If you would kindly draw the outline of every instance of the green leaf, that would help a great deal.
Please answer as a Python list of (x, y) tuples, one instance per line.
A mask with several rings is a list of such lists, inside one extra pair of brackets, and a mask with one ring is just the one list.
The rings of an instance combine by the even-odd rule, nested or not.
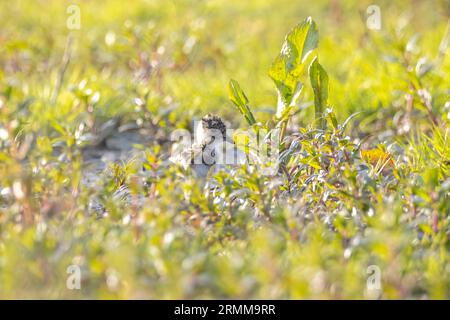
[(346, 129), (346, 128), (348, 125), (352, 120), (354, 118), (357, 116), (362, 114), (362, 112), (357, 112), (352, 114), (344, 121), (344, 122), (342, 126), (341, 125), (341, 130), (343, 133)]
[[(317, 48), (318, 42), (318, 31), (315, 22), (309, 17), (290, 31), (287, 35), (284, 42), (280, 53), (273, 62), (268, 74), (274, 82), (278, 90), (280, 101), (284, 107), (294, 104), (302, 85), (300, 81), (300, 77), (305, 69), (306, 61), (310, 54)], [(283, 111), (280, 109), (277, 115)]]
[(328, 119), (332, 124), (334, 129), (338, 130), (338, 124), (335, 113), (334, 112), (331, 108), (327, 108), (326, 111)]
[[(328, 104), (328, 76), (324, 68), (319, 63), (316, 57), (311, 64), (309, 68), (309, 75), (312, 88), (314, 93), (315, 113), (316, 120), (322, 117), (324, 111)], [(323, 121), (321, 121), (321, 129), (325, 125)]]
[(249, 125), (252, 125), (256, 123), (256, 121), (248, 105), (249, 101), (245, 94), (241, 88), (236, 80), (231, 79), (229, 83), (228, 91), (230, 100), (236, 105), (238, 109), (243, 115), (247, 121)]

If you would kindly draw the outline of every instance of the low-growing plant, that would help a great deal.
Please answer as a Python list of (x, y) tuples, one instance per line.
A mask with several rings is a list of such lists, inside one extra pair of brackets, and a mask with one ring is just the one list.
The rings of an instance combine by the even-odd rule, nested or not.
[[(450, 176), (449, 107), (442, 79), (449, 66), (444, 54), (428, 69), (419, 49), (411, 50), (403, 36), (395, 39), (365, 32), (359, 42), (368, 44), (348, 60), (327, 35), (319, 35), (315, 20), (307, 18), (287, 33), (279, 53), (269, 68), (270, 85), (251, 84), (245, 74), (266, 66), (253, 66), (253, 50), (236, 49), (246, 62), (233, 75), (228, 85), (229, 105), (217, 109), (223, 98), (224, 77), (210, 77), (222, 67), (230, 68), (229, 54), (235, 46), (227, 31), (217, 41), (201, 25), (229, 22), (228, 14), (206, 6), (217, 20), (192, 12), (190, 1), (176, 8), (155, 1), (167, 17), (155, 15), (149, 23), (139, 4), (129, 4), (135, 19), (106, 32), (108, 41), (94, 36), (72, 40), (90, 44), (75, 51), (65, 70), (51, 59), (42, 65), (25, 57), (46, 57), (45, 45), (10, 42), (0, 54), (0, 62), (9, 61), (0, 75), (0, 298), (248, 298), (292, 299), (305, 298), (334, 299), (449, 298), (450, 280), (449, 250)], [(216, 114), (227, 117), (233, 125), (244, 125), (248, 135), (255, 134), (257, 147), (276, 140), (266, 151), (276, 155), (272, 163), (257, 162), (229, 166), (198, 180), (192, 170), (169, 162), (172, 130), (191, 128), (192, 117), (206, 110), (186, 111), (186, 105), (200, 106), (209, 95)], [(264, 159), (249, 139), (235, 138), (237, 146), (252, 159)], [(66, 285), (71, 265), (80, 268), (80, 290), (72, 290)], [(190, 18), (181, 32), (164, 25), (165, 19), (184, 16), (178, 10)], [(30, 70), (39, 68), (52, 76), (49, 85), (37, 80)], [(28, 54), (14, 56), (13, 46), (26, 46)], [(71, 64), (78, 56), (87, 63), (84, 70)], [(24, 64), (19, 71), (14, 71), (16, 59)], [(379, 286), (371, 285), (372, 276), (377, 276)], [(237, 107), (243, 121), (233, 116)], [(276, 89), (271, 99), (268, 85)], [(205, 71), (193, 81), (199, 69)], [(272, 165), (276, 170), (262, 171)], [(278, 5), (269, 3), (266, 10)]]

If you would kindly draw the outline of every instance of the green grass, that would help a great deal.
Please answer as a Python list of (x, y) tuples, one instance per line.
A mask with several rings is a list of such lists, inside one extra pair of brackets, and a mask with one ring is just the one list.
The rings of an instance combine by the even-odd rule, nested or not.
[[(125, 6), (117, 0), (96, 2), (47, 0), (0, 3), (0, 177), (0, 298), (312, 298), (427, 298), (450, 299), (449, 233), (450, 196), (450, 112), (449, 7), (447, 1), (378, 1), (382, 15), (382, 30), (367, 30), (365, 11), (372, 1), (314, 1), (193, 1), (132, 1)], [(217, 189), (211, 192), (187, 170), (166, 161), (171, 148), (170, 135), (177, 128), (192, 129), (192, 121), (209, 112), (219, 115), (236, 127), (270, 131), (281, 136), (280, 171), (266, 177), (252, 167), (237, 168), (235, 173), (217, 173)], [(140, 171), (141, 162), (130, 160), (109, 164), (94, 187), (81, 182), (88, 169), (84, 153), (95, 145), (95, 137), (111, 119), (122, 125), (135, 124), (147, 133), (149, 140), (134, 147), (145, 152), (145, 175)], [(302, 66), (296, 56), (293, 76), (289, 79), (272, 70), (286, 34), (310, 15), (318, 28), (318, 45)], [(71, 31), (66, 28), (66, 7), (74, 2), (81, 8), (81, 29)], [(143, 207), (116, 200), (113, 193), (122, 185), (129, 187), (133, 198), (144, 194)], [(81, 290), (66, 289), (67, 267), (74, 264), (81, 267)], [(382, 290), (368, 290), (368, 267), (376, 265), (381, 272)], [(108, 212), (107, 217), (92, 212), (89, 205), (96, 198)], [(296, 102), (289, 99), (298, 82), (304, 86)], [(279, 90), (283, 102), (284, 117), (276, 116)]]

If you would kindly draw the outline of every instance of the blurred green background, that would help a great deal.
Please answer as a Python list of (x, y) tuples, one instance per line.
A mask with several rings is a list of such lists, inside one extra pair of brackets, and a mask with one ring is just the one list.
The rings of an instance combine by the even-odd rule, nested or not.
[[(3, 298), (378, 298), (366, 292), (367, 265), (378, 264), (383, 272), (383, 298), (449, 298), (450, 276), (448, 249), (448, 140), (450, 59), (447, 51), (450, 8), (449, 0), (374, 1), (210, 0), (87, 1), (39, 0), (0, 1), (0, 293)], [(245, 123), (228, 98), (227, 88), (230, 78), (237, 79), (247, 95), (257, 120), (269, 120), (276, 110), (277, 94), (267, 72), (289, 30), (310, 15), (318, 25), (320, 61), (330, 76), (330, 100), (340, 124), (353, 113), (363, 111), (365, 115), (352, 123), (351, 137), (359, 138), (374, 134), (370, 147), (399, 140), (398, 172), (362, 183), (357, 178), (356, 165), (352, 161), (342, 174), (342, 194), (332, 196), (326, 213), (320, 212), (321, 196), (313, 186), (277, 204), (281, 186), (252, 174), (231, 182), (230, 193), (244, 183), (257, 190), (251, 196), (256, 205), (272, 204), (273, 222), (254, 221), (251, 209), (231, 206), (223, 210), (207, 201), (199, 184), (173, 168), (162, 167), (158, 143), (145, 146), (155, 188), (147, 206), (140, 211), (114, 203), (111, 196), (121, 181), (131, 185), (138, 174), (131, 164), (113, 166), (114, 175), (98, 189), (82, 186), (84, 133), (94, 133), (108, 120), (118, 118), (122, 124), (134, 123), (155, 130), (162, 142), (174, 128), (190, 128), (192, 119), (211, 111), (240, 127)], [(411, 86), (413, 72), (432, 96), (432, 113), (440, 119), (441, 127), (432, 132), (428, 115)], [(311, 91), (305, 87), (298, 113), (293, 119), (289, 130), (307, 127), (313, 119)], [(78, 264), (83, 272), (82, 291), (66, 290), (67, 265)], [(87, 213), (89, 200), (94, 194), (109, 206), (111, 214), (103, 220)], [(367, 29), (367, 6), (377, 4), (381, 11), (381, 30)], [(80, 30), (67, 29), (68, 6), (77, 5), (81, 13)], [(315, 210), (307, 222), (291, 214), (304, 210)], [(434, 233), (431, 216), (440, 213), (440, 230)], [(414, 144), (407, 140), (423, 131), (430, 135)], [(407, 94), (414, 95), (414, 110), (407, 110)], [(309, 178), (298, 175), (298, 188)], [(308, 150), (319, 148), (312, 138)], [(314, 172), (307, 161), (305, 171)], [(428, 149), (428, 141), (437, 147)]]

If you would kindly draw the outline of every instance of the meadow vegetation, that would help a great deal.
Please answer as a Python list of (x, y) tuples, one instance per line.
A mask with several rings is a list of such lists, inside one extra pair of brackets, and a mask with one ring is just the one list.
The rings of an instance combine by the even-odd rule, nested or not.
[[(0, 2), (0, 223), (0, 298), (174, 298), (267, 298), (271, 299), (450, 298), (450, 59), (448, 54), (450, 7), (447, 0), (417, 1), (377, 1), (382, 16), (381, 30), (369, 30), (366, 25), (368, 1), (198, 0), (102, 1), (74, 1), (42, 0)], [(219, 115), (233, 127), (280, 136), (278, 170), (269, 176), (252, 166), (240, 166), (213, 175), (214, 189), (181, 166), (168, 162), (172, 145), (169, 137), (175, 129), (193, 130), (192, 123), (208, 113)], [(81, 9), (80, 30), (68, 30), (66, 8), (73, 3)], [(81, 290), (67, 289), (68, 268), (73, 264), (81, 269)], [(368, 286), (374, 270), (380, 272), (381, 288)], [(125, 187), (130, 191), (127, 199), (118, 199), (116, 190)]]

